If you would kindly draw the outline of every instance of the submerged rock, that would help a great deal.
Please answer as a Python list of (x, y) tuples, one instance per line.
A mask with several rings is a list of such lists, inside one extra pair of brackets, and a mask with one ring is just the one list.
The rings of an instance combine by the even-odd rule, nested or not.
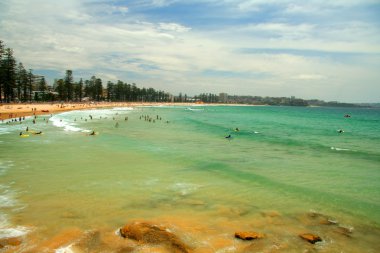
[(171, 252), (180, 253), (190, 253), (191, 251), (190, 247), (180, 240), (176, 235), (171, 232), (165, 227), (152, 224), (145, 222), (134, 222), (134, 223), (123, 226), (125, 227), (120, 228), (119, 232), (122, 237), (131, 239), (137, 241), (141, 243), (158, 244), (166, 246)]
[(303, 234), (298, 235), (303, 239), (313, 244), (316, 244), (314, 243), (318, 242), (323, 240), (318, 236), (313, 234), (307, 233)]
[(315, 211), (311, 211), (309, 214), (310, 217), (317, 218), (320, 224), (329, 225), (337, 225), (338, 223), (338, 221), (325, 214), (319, 213)]
[(19, 246), (22, 242), (21, 238), (19, 237), (10, 237), (8, 238), (0, 238), (0, 249), (7, 247), (14, 246), (12, 247), (16, 246)]
[(263, 217), (267, 217), (271, 218), (280, 217), (281, 215), (278, 211), (272, 210), (270, 211), (262, 211), (261, 214)]
[(351, 237), (351, 235), (353, 232), (354, 228), (352, 227), (341, 225), (339, 225), (336, 230), (336, 232), (344, 235), (348, 237)]
[(260, 233), (254, 232), (236, 232), (235, 234), (235, 238), (241, 239), (244, 240), (251, 240), (264, 238), (264, 235)]

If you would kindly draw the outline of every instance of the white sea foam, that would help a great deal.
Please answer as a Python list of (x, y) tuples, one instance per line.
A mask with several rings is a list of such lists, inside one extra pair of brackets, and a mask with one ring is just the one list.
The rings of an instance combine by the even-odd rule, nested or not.
[[(20, 226), (12, 227), (7, 216), (7, 214), (1, 213), (0, 213), (0, 238), (10, 238), (23, 236), (29, 232), (29, 229), (25, 227)], [(11, 190), (9, 186), (0, 185), (0, 208), (7, 208), (5, 209), (12, 208), (14, 211), (14, 208), (18, 206), (18, 202), (16, 201), (14, 192)]]
[(116, 107), (111, 110), (116, 111), (132, 111), (135, 109), (131, 107)]
[(230, 246), (223, 248), (216, 251), (216, 253), (223, 253), (236, 252), (237, 248), (234, 246)]
[(56, 253), (75, 253), (72, 248), (73, 245), (71, 243), (70, 245), (56, 249), (55, 252)]
[(0, 228), (0, 238), (9, 238), (20, 237), (26, 235), (29, 231), (29, 229), (25, 227), (19, 226), (12, 228)]
[(86, 131), (86, 129), (82, 129), (78, 127), (74, 126), (77, 124), (69, 122), (65, 119), (62, 118), (58, 115), (52, 117), (48, 120), (52, 121), (53, 125), (57, 127), (63, 128), (65, 132), (66, 131), (74, 131), (72, 132)]
[(129, 112), (134, 109), (130, 107), (116, 107), (111, 109), (98, 109), (82, 110), (70, 111), (62, 113), (55, 115), (49, 119), (53, 124), (54, 126), (62, 128), (66, 131), (77, 132), (91, 132), (91, 130), (80, 128), (76, 122), (76, 120), (82, 119), (86, 119), (88, 121), (99, 119), (102, 117), (104, 118), (114, 116), (119, 113), (124, 113)]
[(18, 131), (26, 129), (24, 128), (26, 127), (22, 124), (12, 124), (14, 125), (10, 124), (9, 125), (3, 124), (5, 125), (0, 126), (0, 135), (9, 134), (15, 131)]
[(331, 150), (342, 151), (348, 151), (351, 149), (341, 148), (335, 147), (331, 147)]
[(9, 134), (10, 133), (8, 128), (4, 127), (0, 127), (0, 135)]
[(199, 189), (200, 186), (195, 184), (189, 183), (176, 183), (170, 187), (170, 189), (180, 193), (183, 196), (188, 195), (194, 192)]
[(196, 108), (198, 109), (192, 108), (186, 108), (186, 110), (193, 111), (204, 111), (203, 107), (202, 109), (200, 109)]
[(11, 194), (7, 193), (4, 194), (6, 195), (0, 195), (0, 208), (7, 207), (11, 207), (15, 206), (17, 202), (16, 201)]

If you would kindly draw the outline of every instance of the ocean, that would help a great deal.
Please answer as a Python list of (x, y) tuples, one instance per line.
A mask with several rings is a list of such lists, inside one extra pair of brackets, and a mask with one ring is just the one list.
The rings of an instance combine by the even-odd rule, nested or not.
[[(88, 243), (77, 252), (122, 252), (118, 248), (107, 245), (107, 241), (119, 240), (116, 231), (125, 224), (135, 221), (146, 221), (162, 225), (173, 231), (197, 252), (380, 252), (380, 109), (362, 108), (283, 107), (265, 106), (157, 106), (151, 107), (119, 108), (73, 111), (52, 115), (38, 116), (34, 125), (31, 117), (20, 123), (0, 123), (0, 240), (13, 237), (21, 238), (19, 244), (5, 247), (6, 252), (38, 252), (50, 242), (71, 229), (84, 232), (98, 231), (97, 247)], [(263, 239), (245, 241), (233, 238), (237, 231), (253, 231), (265, 234)], [(76, 239), (70, 239), (49, 248), (54, 252), (76, 252), (72, 247)], [(135, 244), (129, 252), (166, 252), (164, 248), (154, 251), (154, 246)], [(314, 233), (322, 238), (321, 242), (312, 245), (298, 237), (303, 233)], [(19, 137), (21, 131), (29, 136)], [(24, 132), (27, 126), (31, 132)]]

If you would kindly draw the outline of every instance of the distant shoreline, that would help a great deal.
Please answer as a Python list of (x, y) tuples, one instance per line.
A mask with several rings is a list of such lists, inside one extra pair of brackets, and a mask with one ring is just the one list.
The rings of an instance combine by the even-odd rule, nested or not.
[[(0, 104), (0, 121), (10, 119), (38, 115), (46, 115), (58, 113), (68, 111), (90, 109), (113, 107), (128, 107), (151, 106), (250, 106), (254, 107), (261, 106), (284, 106), (282, 105), (256, 104), (246, 104), (218, 103), (210, 103), (166, 102), (103, 102), (75, 102), (67, 103), (69, 102), (59, 103), (55, 102), (49, 103), (20, 103)], [(307, 106), (300, 106), (303, 107), (340, 107), (337, 106), (309, 105)], [(375, 107), (367, 107), (370, 108), (377, 108)], [(348, 107), (341, 107), (344, 108), (350, 108)], [(366, 108), (365, 106), (360, 108)]]

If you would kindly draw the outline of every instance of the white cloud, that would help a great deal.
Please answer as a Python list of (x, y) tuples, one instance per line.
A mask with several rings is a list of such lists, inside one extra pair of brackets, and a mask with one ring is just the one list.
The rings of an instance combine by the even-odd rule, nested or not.
[[(202, 92), (216, 92), (223, 91), (235, 94), (251, 94), (281, 96), (317, 97), (332, 99), (336, 95), (345, 100), (356, 97), (352, 89), (347, 89), (346, 95), (341, 95), (342, 86), (352, 87), (361, 81), (370, 94), (380, 93), (379, 88), (374, 85), (380, 78), (377, 70), (380, 66), (378, 56), (369, 61), (367, 55), (380, 54), (379, 28), (374, 24), (355, 20), (342, 23), (332, 22), (328, 24), (305, 22), (289, 22), (285, 19), (272, 19), (254, 23), (239, 23), (235, 25), (204, 31), (178, 22), (157, 20), (135, 16), (130, 6), (116, 6), (92, 1), (90, 6), (85, 1), (67, 0), (63, 2), (54, 2), (46, 0), (36, 0), (37, 6), (25, 0), (6, 0), (6, 8), (0, 15), (0, 35), (9, 46), (15, 49), (15, 55), (25, 66), (35, 69), (48, 69), (60, 71), (70, 69), (81, 71), (104, 78), (104, 82), (119, 79), (174, 92), (182, 91), (190, 94)], [(247, 4), (250, 8), (275, 1), (239, 1), (226, 0), (224, 4), (234, 5)], [(354, 61), (348, 61), (328, 55), (348, 52), (358, 56)], [(141, 5), (158, 6), (168, 6), (175, 1), (140, 1)], [(278, 49), (268, 53), (243, 53), (241, 48)], [(313, 11), (300, 2), (295, 2), (292, 12)], [(328, 53), (310, 57), (302, 54), (302, 50)], [(232, 73), (229, 75), (203, 75), (208, 70), (212, 70), (216, 73)], [(290, 50), (299, 50), (301, 54), (295, 54)]]
[(163, 30), (164, 31), (184, 32), (187, 32), (191, 30), (191, 28), (187, 27), (184, 26), (179, 24), (173, 23), (159, 23), (159, 29)]
[(326, 79), (326, 77), (322, 75), (318, 74), (300, 74), (296, 76), (295, 75), (294, 79), (303, 80), (319, 80)]

